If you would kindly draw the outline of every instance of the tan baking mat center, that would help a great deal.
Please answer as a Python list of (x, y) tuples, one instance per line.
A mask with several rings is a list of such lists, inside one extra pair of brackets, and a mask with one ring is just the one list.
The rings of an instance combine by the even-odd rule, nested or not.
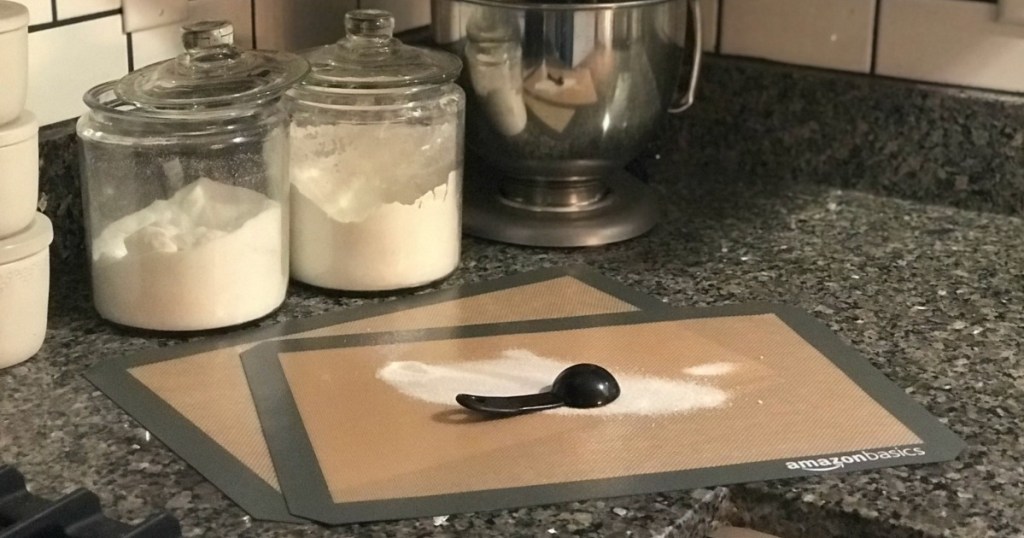
[[(250, 343), (137, 367), (130, 370), (132, 375), (275, 489), (280, 488), (238, 354), (261, 342)], [(293, 335), (288, 338), (327, 336), (357, 333), (440, 327), (635, 311), (636, 307), (588, 285), (573, 277), (567, 276), (547, 281), (396, 312)]]
[[(456, 493), (684, 470), (919, 443), (920, 439), (886, 411), (828, 360), (773, 314), (664, 322), (563, 331), (297, 352), (281, 356), (285, 373), (334, 501), (340, 503)], [(537, 356), (573, 363), (596, 362), (620, 375), (688, 379), (725, 392), (729, 398), (719, 407), (684, 414), (608, 416), (538, 414), (507, 420), (464, 423), (456, 406), (423, 402), (377, 379), (379, 369), (394, 361), (414, 361), (432, 366), (498, 358), (511, 350), (526, 350)], [(692, 376), (690, 368), (732, 364), (728, 372), (715, 376)]]

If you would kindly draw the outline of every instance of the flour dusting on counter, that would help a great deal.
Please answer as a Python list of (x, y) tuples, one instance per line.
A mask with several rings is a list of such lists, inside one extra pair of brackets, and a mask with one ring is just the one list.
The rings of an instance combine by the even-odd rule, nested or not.
[[(389, 362), (377, 372), (377, 377), (403, 394), (429, 403), (455, 405), (455, 395), (459, 393), (472, 393), (484, 396), (507, 396), (540, 392), (546, 389), (557, 375), (572, 364), (539, 356), (527, 350), (504, 351), (500, 358), (441, 365), (410, 361)], [(567, 415), (648, 416), (685, 413), (722, 406), (728, 399), (728, 393), (720, 389), (684, 380), (629, 374), (615, 373), (621, 389), (621, 395), (617, 400), (603, 407), (590, 409), (558, 408), (544, 412)]]
[(726, 375), (733, 372), (737, 367), (735, 363), (721, 362), (703, 364), (685, 369), (684, 373), (694, 376), (711, 377)]

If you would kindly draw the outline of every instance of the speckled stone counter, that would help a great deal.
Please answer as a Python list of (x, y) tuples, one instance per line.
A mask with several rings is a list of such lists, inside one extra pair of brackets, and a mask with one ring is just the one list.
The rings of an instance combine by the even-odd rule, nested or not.
[[(1024, 215), (1024, 96), (949, 88), (709, 55), (705, 64), (696, 105), (681, 116), (671, 116), (645, 157), (648, 161), (661, 152), (683, 164), (686, 172), (715, 183), (725, 176), (785, 182), (811, 181), (825, 185), (969, 209)], [(80, 254), (84, 240), (81, 230), (82, 212), (73, 121), (46, 127), (41, 134), (41, 205), (58, 230), (56, 254), (67, 259)]]
[(813, 181), (827, 185), (964, 208), (1022, 215), (1024, 206), (1024, 96), (942, 87), (730, 58), (713, 58), (705, 70), (697, 105), (672, 121), (662, 137), (667, 151), (687, 153), (686, 160), (696, 166), (719, 167), (734, 177), (748, 176), (791, 181)]
[[(92, 311), (82, 259), (81, 211), (72, 139), (58, 134), (42, 146), (44, 207), (57, 226), (50, 331), (44, 350), (34, 360), (0, 373), (0, 461), (15, 463), (27, 476), (36, 494), (53, 497), (82, 485), (98, 492), (110, 516), (131, 521), (165, 508), (181, 519), (187, 535), (232, 536), (348, 535), (357, 536), (702, 536), (713, 520), (744, 523), (785, 536), (1024, 537), (1024, 355), (1024, 221), (1004, 215), (1024, 212), (1024, 110), (1019, 99), (929, 88), (727, 59), (711, 60), (700, 105), (666, 125), (659, 142), (630, 168), (662, 190), (668, 206), (663, 224), (642, 239), (602, 248), (578, 250), (529, 249), (466, 239), (462, 267), (445, 286), (551, 265), (584, 263), (673, 305), (707, 305), (751, 301), (782, 301), (813, 312), (967, 441), (969, 448), (955, 463), (878, 471), (490, 513), (453, 516), (440, 526), (428, 519), (329, 530), (252, 522), (225, 497), (80, 377), (85, 368), (108, 357), (147, 347), (172, 345), (182, 340), (130, 334), (102, 322)], [(324, 296), (295, 285), (285, 307), (267, 323), (356, 305), (364, 301)], [(835, 186), (952, 205), (957, 209), (828, 189)]]
[[(830, 476), (729, 488), (731, 511), (716, 515), (797, 536), (1024, 536), (1024, 445), (1020, 442), (1024, 414), (1024, 328), (1024, 222), (1014, 218), (829, 190), (817, 186), (766, 181), (708, 181), (679, 173), (679, 161), (665, 158), (651, 162), (647, 170), (670, 204), (664, 223), (645, 238), (609, 247), (579, 250), (538, 250), (466, 239), (463, 267), (446, 285), (489, 278), (542, 266), (583, 263), (674, 305), (705, 305), (747, 301), (782, 301), (815, 313), (966, 440), (971, 447), (958, 461), (946, 464)], [(85, 382), (80, 372), (106, 357), (149, 346), (166, 346), (178, 340), (131, 335), (102, 322), (91, 311), (88, 290), (79, 267), (58, 266), (50, 334), (43, 353), (23, 365), (0, 373), (0, 460), (13, 461), (29, 476), (36, 493), (52, 496), (77, 486), (93, 487), (102, 497), (111, 516), (130, 520), (164, 507), (182, 519), (188, 534), (281, 536), (316, 530), (248, 522), (228, 500)], [(685, 492), (486, 514), (453, 516), (444, 527), (422, 520), (322, 531), (348, 535), (450, 535), (699, 536), (721, 504), (726, 491)], [(300, 317), (357, 304), (360, 300), (322, 297), (296, 286), (278, 318)]]
[[(255, 522), (213, 486), (87, 382), (81, 373), (103, 359), (147, 347), (160, 347), (182, 342), (186, 338), (162, 338), (115, 327), (100, 320), (92, 309), (87, 278), (79, 267), (55, 266), (49, 331), (43, 350), (29, 362), (0, 371), (0, 462), (15, 465), (26, 477), (33, 494), (52, 499), (84, 486), (100, 496), (107, 516), (132, 523), (163, 509), (180, 519), (185, 536), (345, 536), (374, 537), (536, 536), (653, 537), (704, 538), (718, 517), (728, 493), (726, 489), (686, 491), (476, 514), (452, 515), (442, 520), (431, 518), (333, 528)], [(465, 267), (444, 285), (484, 279), (543, 264), (525, 252), (509, 258), (492, 247), (469, 241)], [(294, 285), (283, 308), (260, 324), (266, 325), (292, 318), (306, 317), (359, 304), (366, 300), (326, 297), (303, 285)]]

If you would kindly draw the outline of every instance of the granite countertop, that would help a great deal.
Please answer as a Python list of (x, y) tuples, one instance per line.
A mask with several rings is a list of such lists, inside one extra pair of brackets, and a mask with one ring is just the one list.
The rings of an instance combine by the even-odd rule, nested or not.
[[(466, 239), (462, 266), (445, 286), (546, 266), (582, 263), (673, 305), (707, 305), (752, 301), (785, 302), (812, 312), (968, 442), (969, 449), (955, 462), (739, 486), (711, 491), (683, 492), (452, 517), (441, 527), (428, 519), (326, 530), (252, 522), (224, 496), (85, 381), (80, 373), (105, 358), (146, 347), (171, 345), (181, 340), (132, 335), (99, 320), (90, 307), (88, 287), (80, 266), (56, 264), (49, 338), (42, 352), (31, 361), (0, 373), (0, 460), (14, 462), (27, 476), (36, 494), (53, 497), (81, 485), (99, 492), (109, 516), (131, 521), (165, 508), (181, 519), (186, 534), (280, 536), (304, 533), (371, 536), (440, 535), (702, 536), (712, 518), (727, 519), (794, 536), (1024, 536), (1024, 442), (1024, 355), (1024, 222), (1016, 218), (902, 201), (801, 183), (711, 177), (699, 166), (687, 166), (694, 174), (680, 174), (680, 160), (650, 156), (644, 168), (669, 205), (663, 223), (644, 238), (602, 248), (570, 250), (531, 249)], [(357, 304), (362, 300), (321, 296), (295, 285), (277, 319), (303, 317)]]

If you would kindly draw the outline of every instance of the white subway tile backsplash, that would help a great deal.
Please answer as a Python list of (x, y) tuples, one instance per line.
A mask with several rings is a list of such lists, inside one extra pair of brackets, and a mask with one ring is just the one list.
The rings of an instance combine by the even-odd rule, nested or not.
[(190, 0), (188, 7), (188, 17), (189, 21), (210, 20), (227, 20), (231, 22), (234, 28), (234, 43), (241, 48), (252, 48), (253, 44), (252, 9), (252, 2), (248, 0)]
[[(1024, 20), (1024, 0), (1001, 0), (997, 3), (946, 0), (700, 0), (705, 50), (726, 54), (748, 56), (796, 64), (868, 73), (874, 56), (876, 74), (932, 82), (1020, 92), (1024, 92), (1024, 27), (1011, 21)], [(30, 34), (30, 88), (27, 106), (46, 124), (74, 117), (84, 111), (81, 94), (93, 85), (122, 76), (128, 69), (128, 44), (124, 29), (167, 20), (171, 22), (131, 32), (131, 51), (135, 69), (180, 54), (180, 26), (185, 21), (224, 19), (234, 23), (236, 45), (267, 49), (298, 50), (335, 41), (344, 35), (344, 13), (357, 7), (385, 9), (396, 15), (397, 32), (430, 24), (429, 0), (166, 0), (56, 0), (56, 17), (50, 0), (16, 0), (30, 8), (31, 24), (38, 27)], [(120, 8), (125, 13), (72, 24), (61, 21)], [(142, 17), (134, 23), (125, 19), (131, 12)]]
[(134, 32), (183, 22), (187, 20), (188, 12), (188, 0), (123, 0), (124, 32)]
[(430, 0), (360, 0), (360, 7), (370, 9), (382, 9), (390, 12), (396, 17), (396, 31), (402, 31), (429, 25), (431, 21)]
[(122, 4), (121, 0), (56, 0), (56, 10), (57, 18), (62, 20), (71, 18), (120, 9)]
[(134, 69), (136, 69), (177, 56), (184, 51), (181, 41), (181, 23), (177, 23), (169, 25), (140, 31), (132, 33), (132, 48)]
[(127, 72), (127, 45), (120, 14), (85, 22), (29, 33), (29, 85), (27, 108), (36, 114), (41, 124), (47, 124), (79, 116), (85, 109), (82, 99), (84, 92), (96, 84), (121, 77)]
[(53, 21), (53, 14), (51, 0), (13, 0), (17, 3), (23, 4), (29, 9), (30, 17), (29, 25), (33, 25), (47, 23)]
[(1024, 91), (1024, 26), (998, 22), (996, 4), (950, 0), (882, 0), (880, 14), (876, 74), (933, 82), (1011, 91)]
[(258, 48), (294, 51), (334, 42), (344, 36), (344, 14), (348, 11), (356, 8), (357, 0), (301, 0), (301, 8), (294, 0), (254, 0), (256, 44)]
[[(811, 66), (860, 72), (870, 71), (876, 0), (721, 0), (721, 52)], [(924, 0), (931, 4), (935, 0)]]

